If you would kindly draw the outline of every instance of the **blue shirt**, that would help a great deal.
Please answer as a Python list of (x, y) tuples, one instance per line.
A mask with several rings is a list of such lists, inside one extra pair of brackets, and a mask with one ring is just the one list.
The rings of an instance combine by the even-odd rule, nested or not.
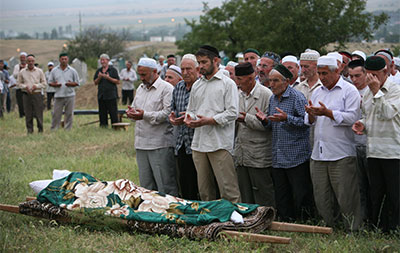
[(272, 152), (273, 156), (272, 165), (275, 168), (291, 168), (299, 165), (310, 159), (311, 150), (310, 152), (309, 133), (309, 127), (304, 123), (305, 107), (307, 103), (305, 96), (300, 92), (289, 86), (288, 87), (279, 100), (277, 96), (273, 95), (270, 100), (269, 106), (267, 114), (269, 116), (279, 112), (275, 109), (277, 107), (284, 111), (287, 115), (287, 120), (280, 122), (273, 122), (268, 120), (268, 123), (263, 121), (264, 127), (272, 129)]
[[(186, 90), (186, 84), (182, 79), (176, 86), (173, 91), (172, 98), (171, 106), (171, 110), (175, 112), (176, 117), (180, 117), (180, 112), (185, 112), (189, 101), (190, 94), (190, 90)], [(185, 150), (186, 154), (192, 154), (191, 145), (194, 133), (194, 128), (189, 128), (184, 124), (177, 126), (177, 132), (175, 150), (175, 154), (177, 155), (180, 148), (181, 148), (184, 142), (185, 145)]]

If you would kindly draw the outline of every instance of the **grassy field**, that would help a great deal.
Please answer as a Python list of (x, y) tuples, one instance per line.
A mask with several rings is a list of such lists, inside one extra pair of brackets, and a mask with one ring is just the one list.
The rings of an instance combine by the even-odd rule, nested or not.
[[(155, 236), (130, 232), (124, 229), (112, 230), (108, 227), (95, 228), (83, 225), (58, 224), (54, 221), (42, 220), (26, 216), (8, 213), (0, 211), (0, 252), (69, 252), (73, 251), (84, 252), (187, 252), (244, 252), (248, 251), (263, 252), (400, 252), (400, 235), (387, 235), (366, 231), (353, 234), (349, 234), (341, 230), (335, 230), (332, 235), (282, 233), (266, 231), (267, 234), (291, 237), (293, 242), (289, 245), (260, 244), (222, 240), (211, 242), (205, 240), (199, 241), (193, 241), (186, 239), (176, 239), (165, 236)], [(28, 185), (31, 181), (51, 178), (53, 169), (63, 169), (86, 172), (102, 180), (115, 180), (121, 178), (127, 178), (138, 183), (138, 173), (133, 145), (134, 134), (132, 125), (127, 131), (114, 131), (110, 129), (100, 129), (97, 124), (82, 126), (83, 124), (96, 120), (97, 116), (75, 116), (73, 129), (69, 132), (61, 130), (54, 132), (50, 132), (51, 113), (46, 111), (44, 115), (44, 133), (27, 136), (23, 119), (18, 118), (17, 113), (6, 114), (4, 119), (0, 120), (0, 203), (16, 205), (24, 200), (26, 196), (35, 195)]]

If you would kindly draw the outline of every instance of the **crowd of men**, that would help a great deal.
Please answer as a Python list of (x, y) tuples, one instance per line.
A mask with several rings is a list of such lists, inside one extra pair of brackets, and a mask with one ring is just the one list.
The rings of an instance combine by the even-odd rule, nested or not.
[(211, 200), (222, 198), (235, 202), (253, 203), (276, 207), (280, 219), (286, 221), (302, 221), (323, 219), (328, 226), (344, 225), (348, 230), (357, 231), (364, 223), (389, 231), (399, 228), (400, 155), (400, 73), (395, 67), (393, 56), (389, 50), (380, 50), (368, 58), (363, 52), (334, 52), (321, 56), (316, 50), (305, 50), (298, 59), (294, 54), (281, 56), (273, 52), (260, 53), (255, 49), (247, 49), (244, 53), (244, 61), (239, 63), (231, 62), (222, 67), (218, 49), (205, 44), (194, 54), (183, 55), (180, 67), (175, 65), (175, 56), (168, 55), (169, 63), (162, 65), (152, 58), (141, 58), (138, 63), (137, 73), (141, 81), (132, 104), (127, 110), (127, 116), (135, 121), (135, 146), (140, 182), (143, 187), (190, 199)]
[[(122, 104), (128, 104), (127, 116), (135, 122), (135, 148), (141, 186), (187, 199), (208, 201), (222, 198), (235, 202), (252, 203), (276, 207), (280, 220), (287, 221), (317, 220), (320, 216), (328, 226), (342, 225), (355, 232), (365, 223), (380, 228), (386, 232), (400, 227), (400, 65), (390, 50), (382, 49), (367, 57), (363, 51), (345, 52), (332, 52), (322, 56), (315, 50), (308, 49), (297, 57), (291, 54), (279, 55), (273, 52), (260, 54), (258, 50), (250, 48), (244, 51), (243, 60), (238, 63), (231, 61), (222, 67), (218, 49), (205, 44), (194, 54), (185, 54), (177, 67), (175, 55), (168, 55), (166, 64), (162, 55), (158, 59), (140, 58), (135, 72), (130, 61), (126, 61), (126, 68), (120, 72), (110, 64), (110, 58), (106, 53), (100, 56), (100, 66), (93, 79), (98, 88), (98, 98), (100, 126), (107, 127), (109, 114), (112, 124), (118, 122), (118, 85), (122, 79)], [(35, 56), (22, 53), (11, 78), (0, 60), (2, 87), (15, 87), (20, 117), (25, 117), (28, 133), (33, 133), (33, 118), (36, 118), (39, 132), (43, 131), (43, 93), (47, 93), (48, 109), (54, 99), (51, 130), (59, 128), (63, 112), (65, 129), (72, 128), (75, 88), (80, 85), (76, 71), (68, 65), (68, 54), (59, 54), (59, 67), (49, 61), (47, 74), (35, 66)], [(138, 76), (142, 82), (135, 91), (134, 83)]]

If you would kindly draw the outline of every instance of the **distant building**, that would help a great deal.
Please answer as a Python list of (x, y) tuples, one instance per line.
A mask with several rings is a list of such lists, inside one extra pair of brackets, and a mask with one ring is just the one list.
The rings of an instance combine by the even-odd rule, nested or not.
[(174, 36), (164, 36), (163, 41), (166, 42), (176, 42), (176, 37)]
[(153, 42), (161, 42), (162, 41), (162, 37), (160, 36), (150, 36), (150, 41)]

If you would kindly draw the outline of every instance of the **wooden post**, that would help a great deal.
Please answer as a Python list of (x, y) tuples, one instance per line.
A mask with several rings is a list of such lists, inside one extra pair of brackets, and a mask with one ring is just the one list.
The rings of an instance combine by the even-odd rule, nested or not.
[(274, 243), (283, 244), (288, 244), (291, 242), (291, 238), (274, 236), (258, 234), (242, 232), (235, 231), (223, 230), (220, 234), (225, 237), (238, 239), (243, 240), (250, 242)]
[(0, 210), (9, 212), (14, 213), (19, 213), (19, 206), (9, 205), (4, 204), (0, 204)]
[(299, 224), (288, 223), (280, 222), (272, 222), (269, 228), (271, 230), (277, 231), (296, 232), (314, 233), (331, 234), (333, 230), (329, 227), (324, 227), (307, 225)]

